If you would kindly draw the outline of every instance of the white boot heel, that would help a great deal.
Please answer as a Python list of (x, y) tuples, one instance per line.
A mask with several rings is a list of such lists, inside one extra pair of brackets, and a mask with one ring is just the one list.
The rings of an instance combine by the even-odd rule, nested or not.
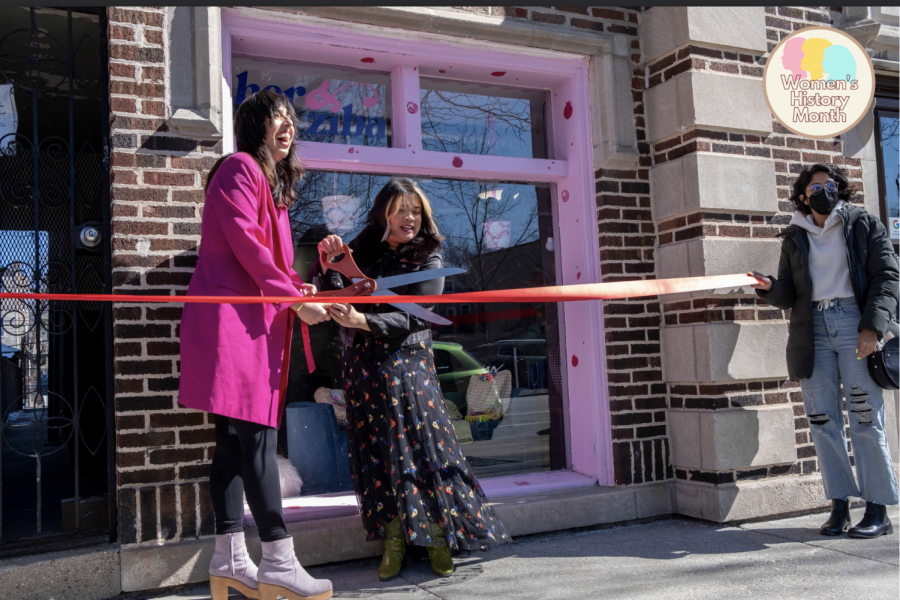
[(211, 600), (228, 600), (228, 587), (241, 592), (247, 599), (258, 600), (257, 568), (250, 558), (246, 548), (244, 533), (239, 533), (216, 535), (215, 552), (209, 565)]
[(295, 556), (292, 537), (272, 542), (262, 542), (262, 559), (258, 573), (259, 600), (276, 600), (279, 595), (288, 600), (326, 600), (332, 597), (333, 592), (331, 581), (324, 579), (315, 579), (306, 572)]

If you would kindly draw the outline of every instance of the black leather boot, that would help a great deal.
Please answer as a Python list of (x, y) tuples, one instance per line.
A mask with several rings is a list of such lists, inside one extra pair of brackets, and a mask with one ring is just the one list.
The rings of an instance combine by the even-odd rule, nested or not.
[(834, 536), (841, 535), (849, 529), (851, 524), (851, 517), (848, 500), (832, 499), (832, 510), (830, 515), (826, 522), (820, 528), (821, 535)]
[(886, 513), (886, 506), (874, 503), (867, 502), (864, 515), (860, 522), (849, 530), (848, 535), (854, 538), (860, 538), (869, 539), (876, 538), (882, 535), (888, 535), (893, 533), (893, 526)]

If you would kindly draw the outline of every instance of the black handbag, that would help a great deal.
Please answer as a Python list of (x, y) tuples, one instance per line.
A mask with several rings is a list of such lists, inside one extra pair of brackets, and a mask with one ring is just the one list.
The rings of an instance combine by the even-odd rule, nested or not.
[(896, 390), (900, 387), (898, 385), (898, 345), (900, 338), (894, 337), (885, 343), (882, 349), (871, 354), (867, 357), (867, 365), (870, 376), (879, 387), (889, 390)]

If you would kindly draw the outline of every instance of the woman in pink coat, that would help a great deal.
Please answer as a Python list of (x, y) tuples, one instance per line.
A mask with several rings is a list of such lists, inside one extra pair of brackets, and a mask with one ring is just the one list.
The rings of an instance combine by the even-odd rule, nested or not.
[[(275, 600), (277, 593), (291, 600), (308, 599), (323, 600), (332, 596), (331, 581), (310, 578), (297, 560), (283, 520), (278, 468), (276, 461), (276, 435), (282, 413), (294, 315), (299, 316), (307, 340), (306, 326), (328, 320), (327, 304), (185, 304), (181, 325), (181, 374), (179, 404), (216, 414), (216, 445), (209, 485), (216, 522), (216, 549), (209, 568), (213, 600), (226, 600), (229, 586), (248, 597)], [(200, 256), (187, 295), (300, 297), (315, 292), (315, 287), (304, 284), (292, 268), (293, 248), (288, 210), (296, 199), (295, 185), (304, 173), (294, 147), (296, 113), (286, 97), (266, 90), (250, 97), (236, 111), (235, 122), (236, 153), (222, 158), (209, 173), (203, 212)], [(243, 535), (243, 498), (245, 494), (259, 531), (263, 557), (258, 569), (248, 556)], [(311, 370), (315, 368), (306, 343), (307, 357)]]

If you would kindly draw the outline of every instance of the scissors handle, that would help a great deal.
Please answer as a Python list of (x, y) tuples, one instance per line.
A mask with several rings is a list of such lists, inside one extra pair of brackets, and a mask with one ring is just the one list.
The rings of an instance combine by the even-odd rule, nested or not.
[(329, 269), (332, 269), (346, 276), (352, 280), (358, 279), (359, 281), (344, 289), (331, 291), (319, 292), (315, 295), (328, 297), (333, 296), (368, 296), (375, 292), (377, 288), (377, 283), (372, 279), (363, 274), (353, 259), (351, 252), (346, 243), (343, 243), (343, 257), (340, 261), (333, 263), (328, 262), (325, 252), (320, 252), (320, 259), (323, 264), (327, 264)]

